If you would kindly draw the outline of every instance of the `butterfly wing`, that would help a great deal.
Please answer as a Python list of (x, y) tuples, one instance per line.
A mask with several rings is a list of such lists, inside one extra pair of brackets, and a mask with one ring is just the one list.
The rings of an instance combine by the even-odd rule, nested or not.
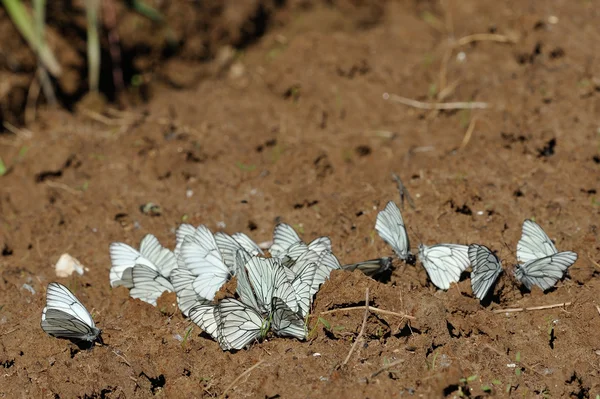
[(174, 253), (178, 258), (183, 242), (187, 236), (194, 236), (196, 229), (192, 225), (183, 223), (179, 226), (176, 231), (176, 245)]
[(307, 330), (303, 319), (297, 313), (293, 311), (287, 306), (285, 301), (277, 297), (273, 297), (273, 313), (271, 326), (275, 334), (282, 336), (288, 336), (296, 338), (300, 340), (305, 340), (307, 336)]
[(251, 257), (243, 248), (237, 251), (235, 260), (237, 284), (236, 291), (243, 303), (256, 309), (260, 309), (253, 289), (250, 283), (246, 266)]
[(136, 298), (155, 306), (157, 305), (156, 301), (165, 291), (169, 292), (173, 292), (174, 290), (173, 286), (169, 280), (163, 276), (159, 272), (144, 265), (135, 265), (132, 271), (133, 286), (130, 290), (130, 295), (132, 298)]
[(514, 275), (530, 290), (533, 285), (536, 285), (543, 290), (547, 290), (555, 285), (557, 281), (561, 279), (568, 268), (576, 261), (578, 257), (576, 253), (569, 251), (565, 251), (553, 255), (538, 259), (533, 260), (521, 265), (518, 265)]
[(173, 252), (167, 248), (163, 247), (155, 236), (151, 234), (147, 234), (142, 240), (140, 244), (140, 252), (142, 256), (152, 262), (163, 277), (168, 278), (170, 275), (172, 270), (177, 267), (177, 260)]
[(464, 245), (452, 244), (439, 244), (430, 246), (420, 245), (419, 250), (419, 258), (426, 270), (431, 280), (436, 287), (446, 290), (449, 288), (451, 283), (458, 282), (461, 274), (469, 265), (468, 247)]
[(258, 307), (257, 309), (265, 313), (271, 313), (272, 299), (275, 295), (281, 298), (295, 311), (297, 311), (297, 305), (294, 291), (287, 277), (284, 267), (278, 259), (274, 258), (266, 258), (254, 257), (249, 259), (246, 265), (249, 281), (256, 295)]
[(143, 257), (141, 253), (127, 244), (116, 242), (110, 244), (109, 251), (112, 264), (109, 275), (111, 287), (124, 286), (130, 289), (133, 285), (131, 270), (136, 264), (144, 264), (150, 267), (155, 267), (151, 261)]
[(520, 263), (524, 263), (556, 254), (558, 252), (554, 244), (538, 224), (528, 219), (524, 221), (522, 229), (522, 235), (517, 245), (517, 257)]
[(288, 250), (292, 245), (302, 241), (298, 235), (295, 231), (290, 225), (284, 223), (280, 223), (274, 228), (273, 240), (273, 244), (270, 248), (269, 251), (272, 257), (281, 258), (287, 254)]
[[(208, 300), (212, 300), (219, 289), (230, 278), (230, 270), (225, 264), (215, 243), (213, 248), (200, 241), (197, 236), (187, 236), (184, 241), (181, 247), (180, 256), (181, 262), (183, 267), (191, 271), (196, 277), (193, 283), (193, 287), (197, 294)], [(214, 238), (210, 240), (214, 243)]]
[(243, 233), (239, 232), (232, 234), (232, 238), (236, 241), (249, 253), (254, 256), (259, 255), (264, 256), (264, 253), (260, 247), (249, 237)]
[(92, 342), (99, 338), (101, 331), (97, 328), (90, 314), (77, 298), (64, 286), (58, 283), (49, 283), (47, 290), (47, 303), (42, 313), (42, 319), (41, 326), (44, 331), (53, 336), (70, 339), (83, 340)]
[(191, 308), (197, 305), (203, 304), (211, 302), (199, 296), (193, 289), (193, 281), (195, 280), (196, 276), (191, 273), (188, 269), (182, 268), (177, 268), (172, 271), (170, 278), (173, 288), (176, 293), (178, 306), (184, 316), (188, 316)]
[(218, 329), (220, 324), (220, 314), (216, 310), (216, 306), (211, 304), (198, 304), (189, 309), (189, 318), (206, 333), (210, 335), (214, 340), (218, 342), (220, 341), (218, 333)]
[(393, 201), (389, 201), (384, 209), (378, 213), (375, 228), (380, 237), (389, 245), (391, 246), (398, 257), (402, 260), (407, 260), (410, 254), (410, 245), (408, 236), (400, 210)]
[(483, 300), (501, 272), (502, 270), (500, 260), (486, 246), (475, 244), (473, 244), (468, 247), (468, 254), (472, 267), (471, 280), (472, 290), (477, 299)]
[(370, 277), (372, 277), (385, 272), (391, 269), (392, 265), (392, 258), (388, 257), (383, 258), (379, 258), (356, 263), (341, 266), (341, 269), (352, 272), (358, 270)]
[(254, 309), (232, 298), (224, 298), (216, 307), (215, 313), (219, 314), (218, 335), (219, 342), (223, 350), (238, 350), (244, 348), (249, 344), (260, 339), (266, 334), (268, 327), (268, 322)]

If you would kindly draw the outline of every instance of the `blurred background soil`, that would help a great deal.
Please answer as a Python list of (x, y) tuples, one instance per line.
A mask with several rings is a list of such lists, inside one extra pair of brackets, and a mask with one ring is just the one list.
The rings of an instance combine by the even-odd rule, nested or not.
[[(100, 92), (88, 95), (85, 11), (83, 1), (61, 0), (47, 3), (47, 39), (64, 71), (52, 81), (59, 105), (48, 107), (35, 78), (37, 59), (0, 7), (0, 158), (5, 167), (0, 180), (0, 397), (103, 398), (164, 397), (367, 398), (489, 396), (594, 398), (600, 394), (600, 196), (600, 141), (599, 6), (595, 1), (367, 1), (355, 0), (153, 1), (162, 18), (148, 18), (118, 1), (106, 2), (117, 20), (114, 29), (102, 22)], [(335, 254), (344, 264), (391, 254), (391, 249), (373, 232), (376, 215), (388, 200), (401, 201), (392, 173), (400, 175), (415, 204), (403, 204), (414, 253), (419, 243), (481, 243), (498, 252), (505, 269), (489, 302), (481, 304), (472, 296), (468, 275), (446, 292), (434, 288), (422, 267), (397, 263), (387, 284), (375, 281), (359, 273), (335, 272), (318, 294), (309, 324), (309, 342), (275, 338), (236, 353), (225, 352), (193, 325), (175, 309), (175, 295), (164, 295), (156, 308), (128, 297), (126, 288), (110, 289), (108, 244), (117, 240), (136, 246), (146, 233), (155, 234), (163, 244), (174, 247), (174, 229), (182, 222), (206, 225), (214, 231), (245, 232), (258, 242), (268, 241), (277, 221), (291, 223), (307, 241), (324, 234), (331, 237)], [(523, 219), (534, 217), (561, 250), (574, 250), (580, 255), (568, 276), (547, 293), (522, 291), (511, 274)], [(46, 335), (39, 326), (47, 284), (55, 280), (69, 286), (92, 313), (108, 345), (87, 350)], [(423, 102), (486, 102), (487, 109), (428, 110), (383, 99), (386, 92)], [(371, 307), (414, 316), (415, 320), (370, 312), (361, 344), (343, 365), (365, 317), (361, 310), (331, 310), (364, 305), (367, 287)], [(87, 267), (85, 274), (57, 280), (53, 264), (67, 251)], [(121, 59), (118, 69), (111, 58), (107, 31), (119, 36)], [(562, 304), (566, 306), (528, 312), (494, 313), (497, 309)], [(150, 214), (140, 211), (148, 203), (158, 204), (160, 211)]]

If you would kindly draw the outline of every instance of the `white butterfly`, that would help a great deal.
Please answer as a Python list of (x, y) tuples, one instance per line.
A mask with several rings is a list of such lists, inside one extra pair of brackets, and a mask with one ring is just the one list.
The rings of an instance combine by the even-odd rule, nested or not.
[(163, 292), (173, 292), (174, 290), (172, 283), (159, 272), (143, 264), (138, 264), (133, 267), (132, 272), (133, 286), (130, 290), (130, 296), (133, 298), (137, 298), (154, 306), (157, 305), (157, 299), (161, 296)]
[(358, 270), (368, 276), (372, 277), (376, 277), (381, 274), (386, 272), (391, 269), (392, 265), (392, 257), (386, 257), (384, 258), (379, 258), (351, 264), (341, 266), (342, 269), (351, 272)]
[(297, 312), (293, 312), (282, 299), (275, 297), (273, 300), (273, 313), (271, 327), (275, 334), (281, 336), (288, 336), (296, 338), (300, 340), (305, 340), (307, 336), (307, 328), (304, 320)]
[(214, 236), (217, 246), (221, 253), (224, 262), (230, 270), (234, 269), (235, 256), (238, 250), (243, 250), (249, 254), (255, 256), (259, 255), (264, 256), (263, 251), (246, 235), (242, 233), (236, 233), (231, 236), (222, 232), (217, 232)]
[(190, 270), (183, 268), (178, 268), (172, 271), (170, 280), (173, 286), (173, 290), (176, 291), (178, 307), (186, 318), (190, 309), (195, 305), (209, 303), (210, 301), (203, 298), (196, 293), (193, 288), (193, 283), (196, 277)]
[(210, 231), (206, 226), (200, 225), (195, 231), (193, 235), (185, 235), (179, 250), (179, 261), (180, 267), (187, 269), (196, 277), (192, 284), (194, 291), (200, 296), (208, 300), (212, 300), (217, 292), (225, 282), (227, 282), (233, 273), (229, 266), (225, 264), (222, 256), (214, 237)]
[(378, 213), (376, 221), (375, 228), (380, 237), (389, 245), (390, 245), (398, 257), (400, 259), (412, 263), (412, 255), (410, 252), (410, 245), (408, 236), (400, 210), (393, 201), (389, 201), (384, 209)]
[(269, 250), (272, 257), (283, 259), (283, 258), (287, 257), (292, 260), (296, 259), (305, 252), (307, 248), (319, 253), (326, 249), (331, 250), (331, 242), (329, 237), (319, 237), (312, 241), (307, 245), (304, 243), (295, 231), (290, 225), (284, 223), (280, 223), (274, 228), (273, 243)]
[(519, 261), (524, 263), (516, 266), (515, 272), (515, 276), (530, 290), (533, 285), (539, 286), (542, 290), (546, 290), (554, 286), (558, 280), (562, 278), (566, 270), (576, 261), (578, 257), (576, 253), (570, 251), (558, 252), (555, 246), (540, 226), (531, 220), (525, 220), (522, 231), (522, 236), (517, 245), (517, 257)]
[[(291, 284), (288, 280), (284, 267), (279, 259), (273, 258), (252, 257), (247, 260), (245, 267), (247, 274), (250, 288), (243, 287), (242, 290), (246, 292), (253, 292), (257, 304), (256, 309), (263, 314), (267, 315), (271, 314), (273, 298), (276, 297), (281, 298), (294, 312), (298, 311), (298, 306), (296, 298), (296, 294)], [(246, 284), (245, 279), (243, 277), (238, 280), (238, 284)], [(241, 294), (240, 297), (244, 298)]]
[(237, 350), (242, 349), (251, 343), (259, 340), (265, 337), (269, 329), (269, 321), (252, 308), (232, 298), (225, 298), (216, 305), (197, 305), (190, 309), (189, 313), (192, 321), (219, 343), (223, 350)]
[(47, 333), (53, 336), (75, 340), (93, 342), (97, 340), (102, 344), (101, 330), (96, 327), (91, 315), (76, 297), (71, 292), (68, 288), (58, 283), (49, 283), (47, 290), (47, 303), (42, 313), (41, 327)]
[(141, 241), (139, 251), (126, 244), (118, 242), (110, 244), (110, 254), (112, 266), (110, 270), (110, 282), (112, 287), (123, 285), (128, 288), (133, 287), (132, 272), (133, 267), (137, 264), (141, 264), (146, 266), (159, 272), (163, 277), (168, 278), (172, 270), (177, 267), (177, 260), (174, 254), (169, 249), (162, 247), (154, 235), (148, 234)]
[(501, 262), (495, 254), (488, 248), (482, 245), (472, 244), (468, 248), (468, 255), (472, 265), (471, 280), (472, 290), (477, 299), (483, 300), (494, 283), (502, 271)]
[(469, 266), (468, 248), (466, 245), (450, 244), (440, 244), (429, 246), (422, 244), (419, 247), (419, 259), (428, 273), (429, 277), (435, 286), (446, 291), (449, 288), (451, 283), (459, 282), (461, 273)]

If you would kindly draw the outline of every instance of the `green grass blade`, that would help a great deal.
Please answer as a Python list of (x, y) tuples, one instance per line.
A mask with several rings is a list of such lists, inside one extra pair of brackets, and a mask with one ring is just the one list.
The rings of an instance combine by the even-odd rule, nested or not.
[(41, 61), (50, 74), (56, 77), (60, 76), (62, 72), (60, 65), (49, 47), (40, 45), (40, 43), (35, 33), (34, 24), (30, 15), (23, 4), (20, 0), (1, 0), (9, 16), (17, 29), (25, 39), (35, 53), (37, 53)]

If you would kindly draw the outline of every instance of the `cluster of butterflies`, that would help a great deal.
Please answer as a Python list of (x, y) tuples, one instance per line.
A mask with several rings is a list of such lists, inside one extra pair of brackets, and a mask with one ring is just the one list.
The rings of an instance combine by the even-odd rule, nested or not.
[[(130, 296), (154, 305), (163, 292), (175, 292), (180, 311), (219, 343), (223, 350), (237, 350), (264, 338), (268, 332), (304, 340), (307, 336), (306, 320), (315, 294), (334, 269), (359, 270), (372, 277), (392, 269), (392, 258), (387, 257), (342, 266), (332, 252), (330, 238), (321, 236), (306, 245), (290, 225), (281, 223), (276, 226), (268, 257), (256, 243), (243, 233), (228, 234), (221, 232), (213, 233), (205, 226), (181, 225), (176, 232), (176, 247), (173, 251), (162, 246), (151, 233), (142, 238), (139, 251), (124, 243), (111, 243), (110, 248), (111, 263), (110, 281), (111, 287), (124, 286), (130, 289)], [(439, 244), (428, 246), (420, 244), (417, 256), (435, 287), (446, 290), (460, 279), (462, 273), (471, 265), (471, 284), (474, 296), (482, 301), (502, 271), (501, 261), (490, 249), (482, 245)], [(513, 274), (529, 289), (536, 285), (545, 291), (555, 285), (577, 258), (574, 252), (558, 252), (552, 241), (535, 222), (526, 219), (517, 249), (518, 264)], [(50, 335), (85, 342), (101, 341), (101, 332), (95, 325), (90, 313), (68, 289), (59, 283), (50, 283), (47, 290), (47, 304), (42, 313), (42, 328)], [(409, 239), (400, 210), (391, 200), (377, 216), (375, 229), (382, 239), (390, 245), (399, 259), (414, 265), (416, 260), (410, 249)], [(235, 275), (237, 282), (235, 296), (215, 301), (216, 294)]]
[[(471, 287), (476, 298), (483, 300), (502, 271), (501, 261), (489, 248), (483, 245), (438, 244), (430, 246), (419, 244), (418, 257), (433, 284), (440, 289), (447, 290), (451, 284), (459, 281), (462, 273), (471, 265)], [(558, 252), (554, 244), (538, 224), (529, 219), (524, 221), (521, 238), (517, 245), (517, 255), (518, 263), (514, 270), (515, 277), (529, 290), (535, 285), (544, 290), (551, 288), (563, 277), (566, 271), (577, 259), (577, 254), (570, 251)], [(375, 228), (381, 237), (391, 246), (398, 257), (408, 263), (414, 263), (414, 257), (410, 251), (409, 239), (400, 210), (391, 200), (378, 215)]]

